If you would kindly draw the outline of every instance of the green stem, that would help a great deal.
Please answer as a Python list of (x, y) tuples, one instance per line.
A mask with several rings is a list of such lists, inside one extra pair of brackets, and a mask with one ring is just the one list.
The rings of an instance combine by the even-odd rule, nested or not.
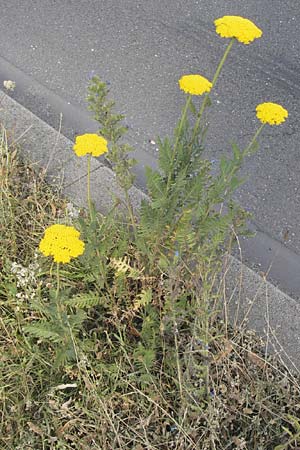
[(90, 179), (91, 161), (91, 154), (88, 154), (87, 167), (87, 196), (88, 206), (90, 214), (90, 218), (92, 219), (92, 207), (91, 202), (90, 185)]
[(57, 269), (56, 273), (57, 277), (57, 286), (55, 300), (56, 298), (56, 306), (57, 310), (58, 318), (61, 324), (63, 325), (62, 308), (63, 310), (61, 300), (59, 296), (60, 286), (60, 270), (59, 272), (60, 265), (58, 261), (57, 265)]
[(247, 147), (243, 151), (243, 156), (245, 156), (250, 152), (252, 147), (255, 143), (258, 137), (263, 129), (265, 125), (264, 122), (258, 129), (254, 135), (251, 141)]
[(133, 230), (134, 233), (136, 228), (135, 218), (134, 216), (132, 204), (130, 200), (129, 194), (127, 188), (125, 191), (125, 196), (127, 209), (129, 214), (129, 216)]
[[(213, 89), (220, 74), (222, 68), (225, 62), (233, 44), (235, 38), (232, 38), (229, 43), (219, 63), (213, 78), (212, 83), (212, 88), (210, 89)], [(205, 96), (198, 114), (198, 118), (195, 124), (192, 139), (191, 144), (193, 143), (199, 128), (200, 123), (203, 113), (208, 101), (209, 97), (208, 92)]]
[(198, 117), (194, 127), (191, 143), (191, 144), (193, 143), (199, 128), (200, 122), (205, 108), (208, 102), (209, 97), (208, 94), (206, 94), (203, 100), (200, 110), (198, 114)]
[(60, 287), (60, 276), (59, 267), (59, 263), (57, 263), (57, 274), (56, 272), (57, 278), (57, 284), (56, 295), (56, 299), (58, 299)]
[(166, 187), (167, 193), (170, 187), (171, 177), (173, 173), (173, 166), (176, 154), (178, 144), (183, 125), (186, 119), (187, 113), (191, 100), (192, 95), (188, 95), (185, 106), (182, 113), (176, 139), (173, 151), (171, 165), (172, 166), (170, 171), (169, 172), (167, 183), (167, 189)]
[(205, 372), (206, 382), (206, 395), (209, 400), (210, 388), (210, 383), (209, 362), (209, 306), (208, 299), (206, 299), (205, 302), (205, 347), (204, 351), (206, 362), (205, 366), (206, 370)]
[(235, 40), (235, 38), (232, 38), (229, 43), (219, 64), (214, 75), (212, 82), (212, 88), (214, 87), (219, 76), (222, 68), (225, 62), (233, 44)]

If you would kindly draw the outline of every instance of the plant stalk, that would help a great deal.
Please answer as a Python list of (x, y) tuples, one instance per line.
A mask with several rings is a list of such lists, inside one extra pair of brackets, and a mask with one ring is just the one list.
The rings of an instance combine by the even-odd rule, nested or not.
[(57, 269), (56, 273), (57, 279), (56, 297), (57, 300), (59, 296), (60, 284), (60, 278), (59, 265), (59, 261), (57, 264)]
[(187, 98), (181, 117), (176, 139), (173, 151), (172, 158), (172, 167), (169, 173), (167, 182), (167, 186), (166, 190), (168, 193), (170, 187), (171, 177), (173, 173), (173, 166), (176, 154), (178, 144), (183, 125), (185, 121), (187, 114), (188, 109), (191, 101), (191, 93)]
[(87, 198), (90, 217), (92, 220), (92, 208), (91, 201), (90, 184), (90, 180), (91, 162), (91, 154), (88, 154), (87, 165)]
[[(229, 43), (219, 63), (213, 78), (212, 83), (212, 88), (210, 89), (213, 89), (220, 74), (222, 68), (225, 62), (233, 44), (235, 38), (232, 38)], [(191, 144), (193, 143), (199, 128), (200, 123), (203, 113), (208, 101), (209, 97), (208, 92), (205, 96), (200, 109), (197, 120), (195, 124), (192, 139)]]
[(263, 129), (265, 125), (264, 122), (258, 129), (254, 135), (251, 141), (244, 151), (243, 152), (243, 156), (245, 156), (250, 152), (252, 147), (255, 143), (258, 137)]

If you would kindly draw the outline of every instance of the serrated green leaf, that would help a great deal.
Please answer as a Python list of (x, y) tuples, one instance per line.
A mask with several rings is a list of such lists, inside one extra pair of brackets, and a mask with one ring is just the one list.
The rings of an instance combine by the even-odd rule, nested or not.
[(135, 363), (140, 369), (141, 370), (146, 368), (148, 372), (152, 367), (154, 363), (155, 358), (155, 354), (156, 356), (154, 349), (144, 347), (143, 344), (139, 343), (138, 347), (134, 349), (133, 355), (135, 362)]
[(227, 158), (223, 156), (220, 161), (220, 169), (222, 173), (222, 174), (226, 174), (228, 171), (228, 162)]
[(37, 323), (29, 325), (23, 327), (24, 332), (26, 332), (30, 334), (35, 337), (42, 339), (49, 340), (52, 342), (57, 343), (61, 342), (62, 338), (61, 334), (58, 332), (51, 329), (48, 323), (39, 322), (41, 323)]
[(243, 184), (244, 180), (242, 178), (234, 177), (233, 177), (230, 183), (231, 192), (232, 191), (233, 191), (237, 189), (237, 187), (238, 187)]
[(145, 306), (151, 303), (152, 297), (152, 290), (150, 289), (145, 289), (147, 290), (143, 290), (139, 295), (138, 294), (134, 302), (133, 309), (136, 310), (140, 309), (140, 308)]
[(238, 146), (236, 145), (238, 144), (232, 143), (231, 144), (232, 148), (234, 156), (234, 157), (237, 161), (241, 161), (242, 157), (242, 153)]
[(79, 294), (65, 301), (64, 304), (69, 306), (73, 306), (79, 308), (91, 308), (101, 304), (106, 306), (107, 301), (105, 297), (103, 297), (99, 296), (99, 294), (92, 292), (88, 292), (90, 293), (85, 293)]
[(66, 348), (65, 346), (56, 350), (56, 354), (54, 364), (55, 367), (60, 367), (64, 365), (68, 362), (72, 361), (76, 359), (76, 355), (74, 350), (72, 341), (70, 341), (70, 345)]
[(248, 148), (247, 155), (249, 156), (257, 152), (257, 151), (259, 147), (259, 145), (257, 141), (254, 141), (249, 149)]

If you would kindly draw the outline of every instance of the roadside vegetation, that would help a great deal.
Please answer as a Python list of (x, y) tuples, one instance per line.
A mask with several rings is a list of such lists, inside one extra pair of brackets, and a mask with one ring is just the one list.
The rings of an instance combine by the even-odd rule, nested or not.
[[(128, 156), (132, 148), (124, 143), (127, 129), (122, 125), (123, 116), (116, 113), (106, 85), (97, 77), (92, 78), (88, 90), (88, 105), (99, 124), (99, 133), (77, 136), (73, 147), (77, 156), (87, 158), (87, 209), (80, 209), (47, 183), (45, 170), (21, 158), (21, 149), (10, 144), (9, 133), (2, 125), (0, 136), (0, 448), (18, 450), (58, 449), (141, 450), (217, 450), (224, 449), (291, 450), (300, 445), (300, 379), (273, 356), (265, 357), (264, 342), (250, 330), (232, 327), (224, 315), (224, 300), (221, 280), (224, 255), (235, 245), (236, 237), (246, 233), (247, 213), (232, 201), (233, 192), (243, 183), (238, 172), (244, 160), (257, 151), (257, 138), (265, 126), (281, 124), (289, 115), (281, 105), (264, 103), (257, 106), (258, 127), (245, 150), (233, 144), (231, 157), (222, 156), (218, 174), (212, 177), (210, 162), (202, 157), (205, 146), (206, 117), (210, 103), (209, 93), (214, 87), (230, 50), (237, 41), (247, 44), (261, 36), (261, 31), (251, 22), (239, 17), (226, 16), (215, 21), (217, 33), (231, 39), (211, 81), (200, 75), (185, 75), (179, 81), (179, 87), (186, 95), (186, 102), (173, 137), (159, 140), (158, 170), (146, 169), (148, 198), (143, 201), (137, 217), (130, 201), (130, 190), (134, 181), (131, 170), (136, 162)], [(113, 166), (118, 182), (124, 193), (105, 217), (95, 210), (90, 187), (90, 157), (103, 154)]]

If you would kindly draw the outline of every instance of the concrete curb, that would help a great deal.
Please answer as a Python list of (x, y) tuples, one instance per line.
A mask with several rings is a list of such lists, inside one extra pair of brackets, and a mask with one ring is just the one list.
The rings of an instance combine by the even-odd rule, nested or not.
[[(62, 183), (64, 194), (78, 206), (85, 206), (87, 197), (86, 178), (86, 165), (83, 160), (77, 157), (72, 149), (73, 143), (68, 139), (0, 90), (3, 99), (0, 109), (0, 121), (9, 132), (11, 141), (19, 144), (26, 157), (41, 167), (47, 168), (47, 180), (52, 184)], [(116, 182), (114, 172), (94, 157), (91, 162), (91, 190), (100, 194), (94, 197), (95, 205), (100, 212), (105, 213), (113, 206), (113, 195), (123, 200), (123, 194)], [(134, 187), (130, 191), (130, 199), (137, 209), (145, 195), (138, 189)]]
[(300, 368), (300, 354), (299, 350), (300, 346), (300, 303), (284, 293), (268, 281), (234, 257), (227, 255), (226, 260), (223, 280), (223, 291), (224, 309), (228, 315), (230, 322), (236, 325), (245, 326), (249, 329), (255, 330), (259, 335), (263, 337), (266, 343), (266, 353), (276, 353), (289, 368), (293, 371), (299, 372)]
[[(224, 301), (230, 320), (239, 323), (243, 322), (243, 318), (247, 315), (247, 327), (255, 330), (267, 339), (267, 351), (277, 352), (291, 369), (300, 370), (300, 352), (298, 351), (300, 338), (300, 305), (292, 298), (285, 294), (234, 257), (228, 256), (224, 277)], [(3, 97), (0, 108), (0, 121), (10, 134), (10, 141), (18, 142), (26, 156), (43, 168), (47, 167), (47, 178), (51, 184), (63, 183), (63, 192), (73, 203), (79, 206), (86, 206), (86, 170), (85, 166), (72, 150), (72, 142), (0, 90)], [(91, 166), (92, 171), (91, 184), (97, 209), (103, 213), (107, 212), (113, 204), (112, 196), (123, 199), (122, 194), (116, 183), (114, 172), (98, 160), (93, 159)], [(130, 196), (134, 207), (138, 210), (141, 200), (146, 197), (142, 191), (134, 187), (130, 190)]]

